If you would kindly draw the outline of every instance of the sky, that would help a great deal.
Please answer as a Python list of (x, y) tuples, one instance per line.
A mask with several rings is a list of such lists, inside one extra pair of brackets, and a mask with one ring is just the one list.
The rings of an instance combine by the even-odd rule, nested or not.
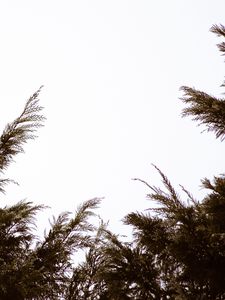
[(180, 86), (185, 85), (199, 89), (221, 98), (223, 91), (220, 86), (224, 80), (223, 59), (219, 53), (216, 46), (220, 39), (208, 31), (213, 24), (224, 24), (225, 1), (219, 0), (215, 1), (153, 0), (113, 0), (79, 0), (38, 0), (7, 0), (0, 3), (0, 78), (1, 128), (20, 114), (27, 99), (42, 85), (45, 85), (40, 96), (40, 104), (45, 107), (43, 112), (47, 119), (44, 127), (39, 130), (37, 139), (24, 146), (25, 153), (17, 156), (5, 175), (19, 182), (20, 186), (8, 185), (6, 195), (1, 195), (2, 206), (13, 204), (22, 199), (52, 207), (37, 216), (40, 228), (48, 227), (48, 220), (53, 215), (57, 216), (62, 211), (74, 211), (79, 204), (86, 200), (96, 197), (104, 197), (98, 212), (105, 221), (109, 220), (110, 227), (115, 233), (126, 234), (128, 229), (121, 225), (121, 219), (128, 213), (134, 211), (143, 211), (155, 205), (145, 198), (149, 191), (146, 186), (131, 179), (137, 177), (157, 186), (161, 186), (161, 179), (151, 164), (155, 164), (169, 177), (175, 188), (179, 189), (179, 184), (185, 185), (200, 201), (205, 193), (200, 186), (202, 177), (211, 178), (224, 172), (224, 143), (215, 139), (214, 134), (200, 133), (203, 129), (189, 119), (181, 119), (182, 104)]

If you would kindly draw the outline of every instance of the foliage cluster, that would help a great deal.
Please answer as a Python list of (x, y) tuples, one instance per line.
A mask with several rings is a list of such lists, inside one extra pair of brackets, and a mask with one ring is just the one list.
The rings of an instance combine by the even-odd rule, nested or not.
[[(129, 242), (123, 242), (120, 236), (109, 231), (106, 224), (100, 219), (98, 229), (92, 224), (90, 218), (96, 216), (95, 211), (101, 199), (92, 199), (80, 205), (74, 215), (64, 212), (54, 219), (49, 230), (42, 239), (34, 235), (35, 215), (45, 207), (24, 201), (0, 209), (0, 299), (5, 300), (39, 299), (94, 300), (121, 300), (131, 299), (138, 300), (155, 299), (160, 300), (169, 299), (180, 300), (189, 299), (198, 300), (209, 299), (214, 300), (225, 299), (225, 176), (215, 177), (213, 182), (206, 178), (201, 181), (203, 186), (209, 193), (199, 202), (181, 185), (182, 196), (175, 190), (169, 180), (158, 168), (154, 166), (162, 179), (163, 188), (156, 187), (140, 179), (135, 179), (144, 183), (149, 190), (148, 198), (158, 203), (158, 207), (144, 212), (132, 212), (124, 217), (123, 224), (133, 227), (133, 239)], [(0, 167), (2, 176), (15, 155), (23, 151), (23, 144), (29, 139), (34, 137), (33, 133), (44, 121), (38, 99), (40, 90), (38, 90), (27, 102), (21, 115), (14, 121), (7, 125), (0, 138)], [(205, 126), (208, 131), (213, 131), (217, 138), (225, 139), (225, 99), (219, 99), (194, 88), (182, 87), (183, 95), (182, 101), (186, 104), (182, 116), (191, 116)], [(85, 252), (85, 260), (76, 266), (72, 260), (80, 248)], [(225, 37), (225, 26), (215, 24), (210, 30), (221, 37)], [(0, 178), (0, 191), (5, 193), (5, 185), (11, 180), (4, 178)], [(225, 50), (225, 43), (217, 45), (224, 56)]]

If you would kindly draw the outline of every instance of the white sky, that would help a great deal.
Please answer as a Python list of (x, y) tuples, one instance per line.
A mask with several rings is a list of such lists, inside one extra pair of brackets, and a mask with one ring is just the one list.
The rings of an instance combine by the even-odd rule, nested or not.
[(8, 186), (6, 196), (2, 196), (2, 205), (11, 204), (25, 198), (36, 203), (43, 203), (53, 208), (39, 215), (39, 222), (44, 228), (48, 223), (47, 218), (66, 210), (73, 211), (82, 201), (95, 197), (105, 197), (99, 210), (100, 215), (106, 220), (110, 219), (111, 228), (117, 233), (127, 232), (118, 221), (128, 212), (146, 209), (152, 205), (145, 196), (148, 191), (145, 186), (130, 179), (136, 176), (156, 185), (160, 185), (160, 178), (150, 163), (156, 164), (169, 177), (177, 188), (180, 183), (197, 196), (203, 195), (199, 187), (201, 178), (221, 174), (224, 170), (224, 144), (214, 138), (213, 134), (200, 134), (202, 128), (198, 128), (190, 119), (181, 119), (180, 115), (183, 104), (177, 99), (183, 95), (179, 92), (179, 86), (188, 85), (221, 97), (223, 91), (219, 86), (224, 80), (224, 69), (223, 59), (215, 46), (220, 40), (208, 31), (214, 23), (225, 23), (225, 1), (186, 1), (182, 0), (160, 1), (105, 0), (99, 1), (16, 0), (4, 1), (0, 2), (0, 33), (1, 43), (0, 68), (1, 129), (20, 113), (27, 98), (43, 84), (45, 85), (40, 97), (47, 120), (44, 127), (39, 132), (39, 138), (25, 146), (26, 154), (16, 157), (16, 164), (12, 164), (6, 175), (18, 181), (20, 186)]

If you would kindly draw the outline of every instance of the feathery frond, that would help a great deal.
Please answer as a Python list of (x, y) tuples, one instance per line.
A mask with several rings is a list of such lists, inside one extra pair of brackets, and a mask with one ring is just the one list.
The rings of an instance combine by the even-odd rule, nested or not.
[[(40, 114), (40, 113), (43, 108), (39, 105), (39, 101), (38, 97), (42, 87), (30, 97), (27, 102), (21, 115), (12, 122), (7, 125), (4, 130), (0, 138), (0, 171), (3, 172), (9, 165), (13, 159), (15, 155), (19, 153), (24, 152), (23, 148), (23, 144), (27, 142), (27, 140), (35, 138), (34, 132), (41, 126), (45, 118), (44, 116)], [(4, 185), (12, 181), (8, 179), (0, 179), (0, 192), (4, 192)]]
[(207, 131), (214, 131), (216, 135), (216, 138), (221, 138), (223, 141), (225, 134), (225, 100), (216, 98), (198, 90), (188, 87), (184, 86), (180, 88), (184, 92), (184, 96), (181, 99), (184, 103), (188, 105), (188, 107), (184, 108), (182, 112), (183, 117), (189, 116), (193, 116), (193, 121), (200, 121), (199, 125), (206, 125)]
[(157, 170), (160, 175), (162, 179), (162, 181), (166, 189), (166, 192), (162, 190), (162, 189), (155, 186), (149, 185), (146, 181), (136, 178), (132, 179), (139, 181), (143, 183), (154, 192), (147, 194), (148, 199), (150, 199), (154, 201), (161, 206), (158, 207), (160, 208), (150, 208), (150, 210), (153, 210), (157, 212), (162, 213), (168, 216), (171, 215), (171, 217), (174, 213), (174, 212), (180, 209), (185, 207), (184, 203), (181, 201), (180, 197), (173, 187), (171, 183), (165, 175), (159, 168), (154, 165), (152, 166)]
[[(221, 25), (223, 24), (217, 25), (216, 24), (212, 26), (210, 30), (211, 32), (216, 34), (220, 37), (225, 37), (225, 26)], [(225, 42), (224, 42), (217, 44), (217, 46), (220, 52), (222, 52), (222, 55), (225, 55)]]
[(54, 295), (61, 295), (69, 281), (72, 271), (72, 257), (78, 249), (88, 248), (92, 243), (92, 238), (90, 234), (94, 229), (93, 225), (89, 223), (89, 217), (94, 216), (93, 210), (97, 208), (101, 200), (98, 197), (85, 202), (79, 206), (73, 218), (70, 218), (70, 213), (66, 212), (59, 215), (58, 218), (54, 219), (49, 231), (42, 242), (38, 242), (32, 255), (34, 263), (36, 269), (41, 271), (44, 277), (42, 280), (50, 294), (50, 298)]

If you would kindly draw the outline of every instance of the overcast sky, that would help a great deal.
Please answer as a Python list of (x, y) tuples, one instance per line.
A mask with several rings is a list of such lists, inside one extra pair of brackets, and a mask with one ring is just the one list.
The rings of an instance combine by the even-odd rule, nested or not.
[(211, 178), (224, 172), (224, 144), (214, 138), (214, 134), (200, 133), (204, 128), (197, 127), (190, 119), (181, 119), (181, 110), (183, 106), (179, 99), (182, 95), (178, 88), (184, 84), (220, 97), (224, 91), (219, 87), (224, 79), (224, 58), (220, 56), (215, 44), (221, 40), (208, 31), (213, 24), (225, 23), (225, 4), (223, 0), (214, 1), (204, 0), (138, 1), (126, 0), (103, 1), (14, 0), (0, 2), (0, 3), (0, 36), (1, 40), (0, 57), (0, 90), (1, 112), (0, 125), (3, 130), (6, 123), (13, 120), (21, 112), (27, 98), (43, 84), (45, 86), (40, 96), (47, 120), (44, 127), (39, 130), (39, 137), (25, 146), (25, 154), (19, 155), (6, 174), (20, 183), (19, 187), (11, 185), (7, 187), (7, 194), (2, 196), (2, 205), (11, 204), (25, 198), (36, 203), (43, 203), (52, 207), (39, 216), (39, 223), (44, 227), (48, 222), (48, 218), (64, 210), (74, 211), (77, 205), (83, 201), (94, 197), (105, 197), (99, 211), (104, 220), (110, 220), (111, 228), (118, 233), (124, 233), (119, 221), (126, 213), (137, 210), (142, 211), (152, 206), (151, 202), (146, 199), (147, 187), (130, 179), (136, 176), (155, 185), (160, 185), (160, 178), (150, 163), (156, 164), (170, 179), (176, 188), (181, 183), (201, 200), (200, 179), (204, 177)]

